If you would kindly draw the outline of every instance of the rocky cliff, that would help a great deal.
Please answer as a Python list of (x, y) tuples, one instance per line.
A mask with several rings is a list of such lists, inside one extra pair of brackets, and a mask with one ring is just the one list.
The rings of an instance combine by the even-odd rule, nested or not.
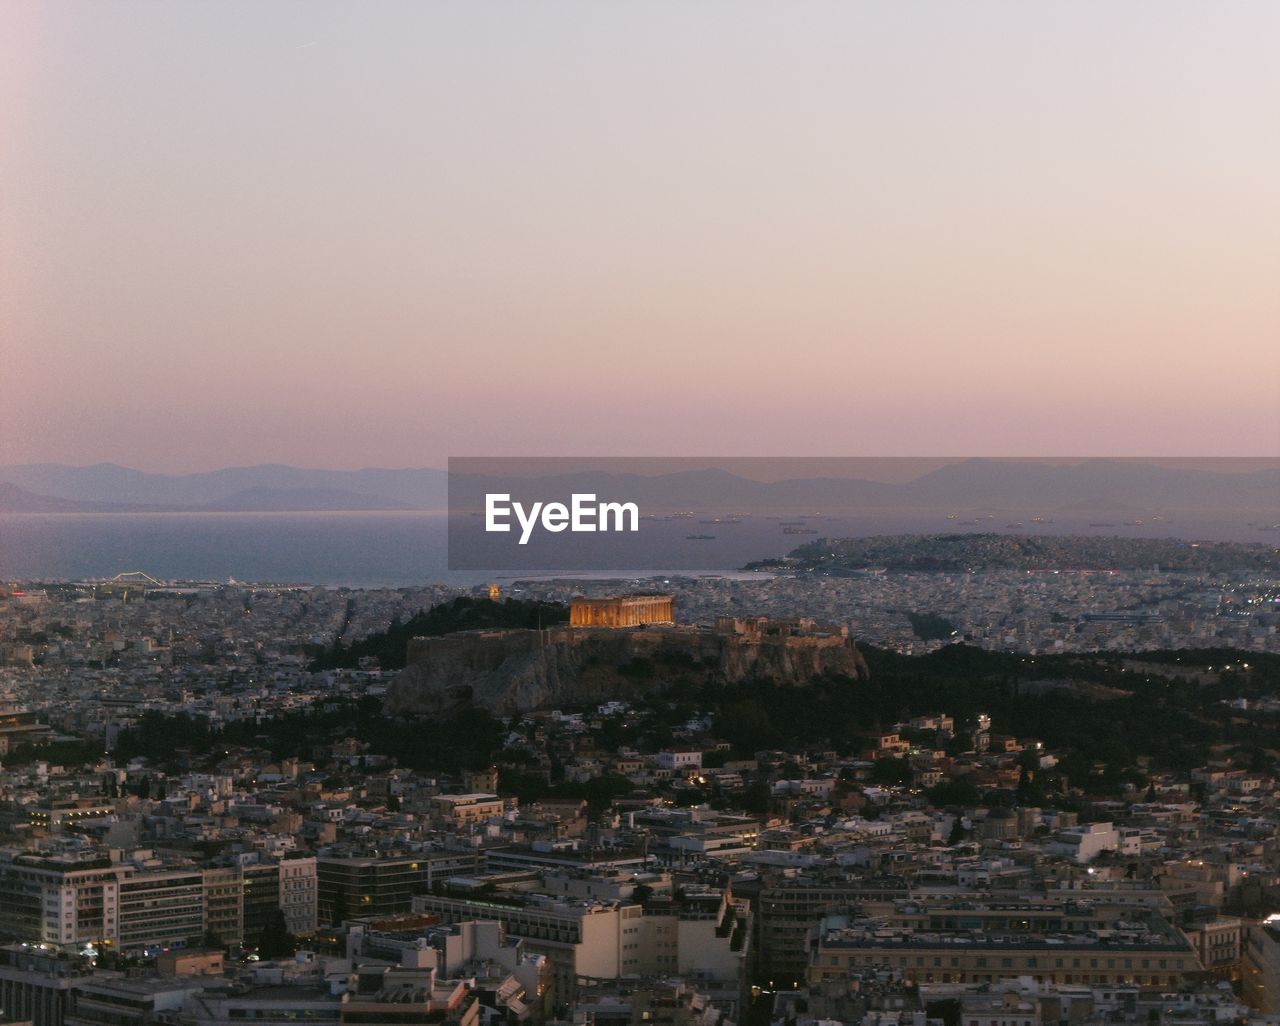
[(408, 664), (388, 691), (386, 710), (395, 716), (439, 712), (468, 700), (503, 715), (545, 707), (629, 698), (672, 686), (701, 683), (709, 676), (729, 684), (755, 679), (798, 685), (827, 674), (865, 680), (868, 667), (851, 639), (837, 635), (750, 637), (691, 627), (640, 628), (632, 630), (557, 627), (547, 630), (509, 630), (475, 631), (410, 641)]

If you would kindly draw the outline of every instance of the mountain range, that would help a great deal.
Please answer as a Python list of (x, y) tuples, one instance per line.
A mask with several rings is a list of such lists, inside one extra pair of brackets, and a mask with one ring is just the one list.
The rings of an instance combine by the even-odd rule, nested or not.
[(643, 511), (693, 510), (720, 513), (878, 513), (940, 511), (976, 512), (1030, 510), (1047, 515), (1121, 516), (1171, 512), (1209, 514), (1245, 512), (1280, 519), (1280, 468), (1249, 471), (1188, 469), (1128, 460), (1096, 459), (1072, 463), (1043, 463), (977, 458), (946, 465), (907, 482), (892, 483), (847, 477), (819, 477), (764, 483), (715, 469), (650, 476), (585, 473), (536, 478), (536, 484), (501, 478), (453, 477), (454, 508), (482, 508), (486, 491), (510, 491), (515, 498), (563, 499), (572, 492), (592, 492), (609, 501), (635, 500)]
[(194, 511), (219, 512), (443, 509), (447, 503), (446, 472), (438, 469), (392, 469), (370, 468), (352, 471), (330, 471), (271, 464), (180, 475), (150, 473), (108, 463), (85, 466), (33, 464), (0, 467), (0, 512), (127, 512)]
[[(813, 477), (767, 484), (715, 468), (653, 475), (586, 472), (537, 478), (536, 483), (475, 476), (453, 478), (456, 507), (481, 508), (486, 491), (499, 490), (563, 499), (573, 492), (592, 492), (604, 499), (637, 502), (643, 511), (697, 510), (718, 513), (952, 511), (967, 512), (1033, 509), (1045, 515), (1123, 516), (1175, 512), (1207, 514), (1229, 512), (1280, 520), (1280, 468), (1247, 471), (1190, 469), (1131, 460), (1095, 459), (1071, 464), (972, 459), (943, 466), (906, 483), (891, 483), (844, 477)], [(264, 465), (181, 475), (154, 474), (116, 465), (27, 464), (0, 467), (0, 512), (29, 513), (196, 511), (440, 510), (447, 507), (448, 473), (434, 468), (319, 470), (280, 465)]]

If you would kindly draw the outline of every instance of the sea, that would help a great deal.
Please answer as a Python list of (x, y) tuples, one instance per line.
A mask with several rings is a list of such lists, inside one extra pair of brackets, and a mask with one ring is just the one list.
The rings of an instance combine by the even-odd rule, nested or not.
[(990, 531), (1024, 534), (1070, 534), (1280, 543), (1280, 534), (1264, 532), (1266, 526), (1229, 518), (1167, 521), (1139, 526), (1062, 521), (1014, 527), (1000, 519), (979, 524), (950, 521), (935, 513), (836, 517), (809, 520), (804, 534), (787, 534), (776, 519), (750, 518), (731, 524), (677, 519), (643, 523), (626, 556), (613, 555), (608, 562), (582, 562), (551, 566), (530, 564), (467, 570), (449, 569), (448, 516), (442, 512), (388, 512), (43, 514), (0, 514), (0, 581), (78, 581), (106, 579), (124, 571), (143, 571), (160, 580), (305, 584), (352, 588), (409, 587), (432, 583), (468, 586), (496, 580), (552, 576), (591, 577), (735, 575), (750, 561), (780, 556), (818, 537), (851, 537), (890, 534)]

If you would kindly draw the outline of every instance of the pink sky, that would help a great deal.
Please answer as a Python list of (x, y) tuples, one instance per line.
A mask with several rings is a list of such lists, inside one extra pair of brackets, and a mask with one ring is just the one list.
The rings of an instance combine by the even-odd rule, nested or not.
[(1263, 3), (744, 3), (326, 3), (115, 4), (5, 0), (0, 26), (0, 463), (110, 461), (171, 472), (271, 461), (315, 466), (440, 465), (447, 454), (1280, 455), (1280, 133), (1274, 132), (1280, 6)]

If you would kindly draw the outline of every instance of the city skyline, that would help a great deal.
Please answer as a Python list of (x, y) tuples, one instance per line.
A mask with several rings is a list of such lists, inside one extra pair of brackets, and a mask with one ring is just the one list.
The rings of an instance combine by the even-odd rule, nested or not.
[(0, 1026), (1280, 1026), (1280, 189), (1278, 5), (1141, 0), (1135, 3), (636, 1), (5, 0), (0, 18)]

